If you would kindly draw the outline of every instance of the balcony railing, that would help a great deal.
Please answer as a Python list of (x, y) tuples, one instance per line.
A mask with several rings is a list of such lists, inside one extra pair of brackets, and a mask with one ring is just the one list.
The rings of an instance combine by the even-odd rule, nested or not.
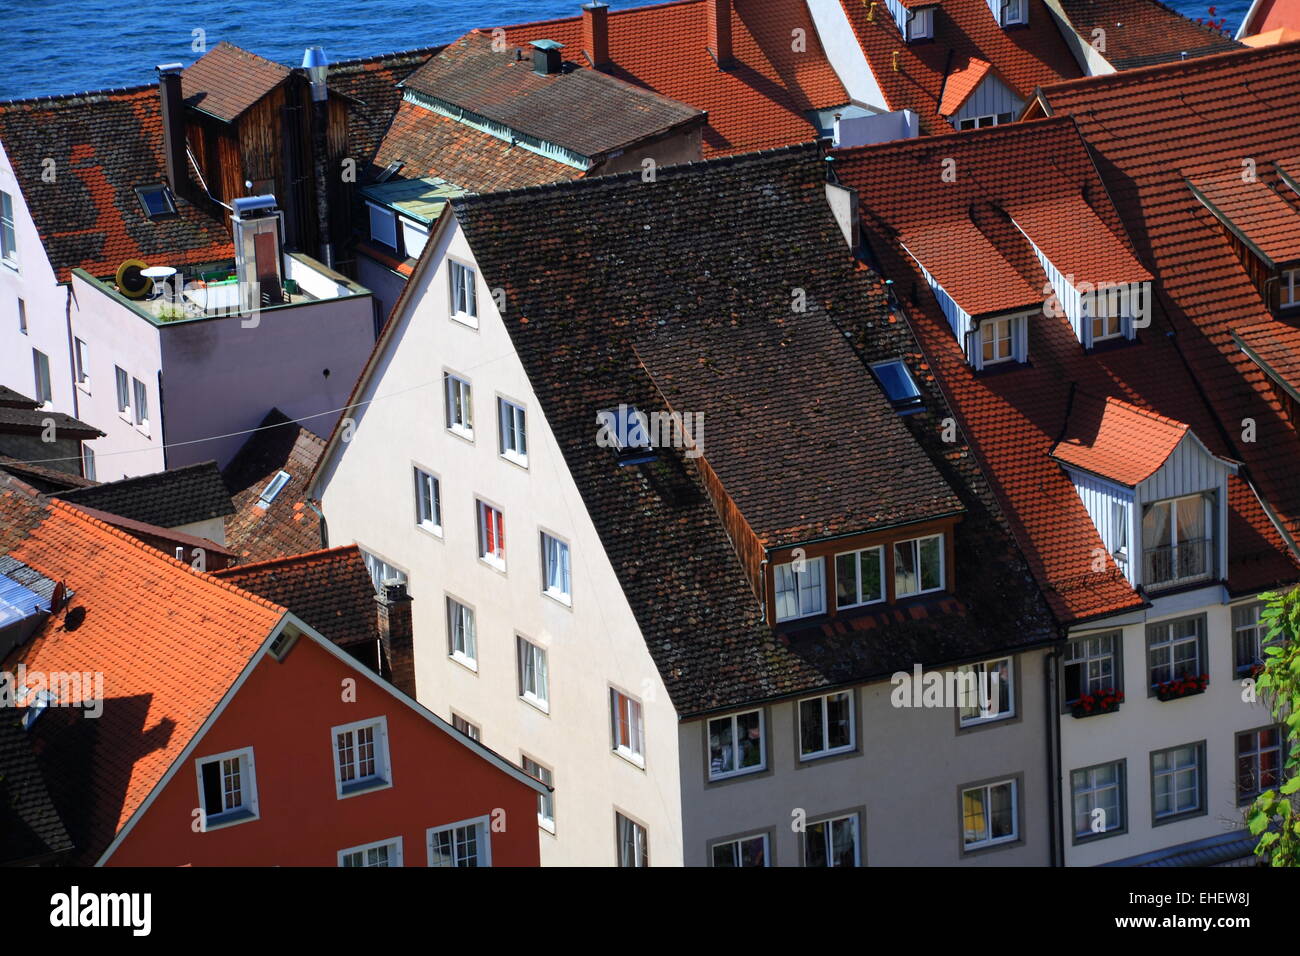
[(1147, 587), (1170, 587), (1193, 582), (1211, 577), (1214, 569), (1213, 538), (1196, 538), (1182, 541), (1175, 545), (1168, 545), (1144, 549), (1143, 585)]

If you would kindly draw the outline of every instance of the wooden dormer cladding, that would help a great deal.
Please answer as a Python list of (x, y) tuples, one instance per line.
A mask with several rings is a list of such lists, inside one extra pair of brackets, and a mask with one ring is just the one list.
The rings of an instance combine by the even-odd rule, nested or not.
[[(952, 515), (925, 521), (829, 540), (773, 549), (766, 553), (763, 600), (766, 619), (773, 625), (795, 624), (898, 607), (939, 594), (953, 594), (957, 585), (955, 571), (956, 558), (955, 531), (962, 515)], [(824, 591), (824, 613), (779, 621), (776, 606), (775, 568), (799, 560), (806, 562), (822, 560), (822, 579)], [(926, 594), (900, 596), (895, 593), (895, 544), (935, 536), (942, 535), (942, 587)], [(883, 560), (884, 595), (882, 600), (840, 610), (837, 601), (837, 556), (880, 547)]]
[(700, 471), (706, 491), (735, 549), (745, 574), (756, 596), (761, 599), (764, 592), (762, 577), (765, 553), (758, 537), (724, 488), (716, 473), (704, 457), (698, 457), (695, 462)]

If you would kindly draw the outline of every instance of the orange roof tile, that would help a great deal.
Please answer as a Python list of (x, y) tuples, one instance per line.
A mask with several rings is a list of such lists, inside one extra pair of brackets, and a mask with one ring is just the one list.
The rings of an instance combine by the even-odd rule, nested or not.
[(988, 238), (963, 211), (959, 217), (907, 226), (899, 235), (903, 246), (935, 279), (962, 309), (972, 316), (1040, 306), (1046, 297), (1041, 286), (1035, 287), (1007, 260)]
[(991, 65), (988, 61), (976, 58), (968, 58), (963, 64), (954, 68), (944, 83), (941, 103), (938, 112), (945, 117), (953, 116), (970, 96), (991, 70)]
[[(10, 654), (6, 670), (21, 662), (29, 671), (103, 674), (103, 715), (93, 721), (70, 708), (52, 707), (41, 716), (32, 731), (52, 790), (74, 797), (81, 818), (74, 828), (80, 864), (93, 863), (150, 793), (209, 716), (285, 612), (283, 608), (170, 558), (57, 499), (42, 507), (29, 504), (25, 510), (34, 513), (9, 555), (75, 592), (66, 610), (52, 616), (33, 638)], [(0, 513), (11, 515), (23, 510), (16, 491), (0, 491)]]
[[(805, 112), (847, 104), (848, 96), (822, 50), (804, 0), (733, 0), (731, 19), (734, 65), (722, 70), (707, 49), (706, 3), (702, 0), (681, 1), (608, 12), (608, 35), (612, 75), (709, 113), (702, 146), (705, 157), (770, 148), (816, 139), (818, 134)], [(564, 44), (566, 59), (586, 67), (581, 16), (505, 27), (508, 44), (525, 45), (535, 39), (552, 39)], [(792, 30), (802, 29), (807, 48), (799, 53), (792, 50)]]
[(1189, 187), (1227, 227), (1276, 265), (1300, 259), (1300, 197), (1286, 185), (1278, 189), (1258, 179), (1246, 181), (1239, 168), (1224, 173), (1198, 177), (1188, 182)]
[(1103, 283), (1134, 283), (1151, 281), (1152, 275), (1136, 258), (1126, 240), (1119, 239), (1101, 220), (1081, 193), (1065, 189), (1055, 195), (1037, 197), (1032, 201), (1012, 201), (1004, 207), (1016, 224), (1062, 274), (1074, 279), (1076, 287), (1085, 282), (1095, 285)]
[(1188, 432), (1188, 425), (1145, 410), (1112, 396), (1103, 400), (1076, 393), (1064, 437), (1051, 449), (1051, 456), (1062, 463), (1131, 487), (1150, 477), (1164, 464)]

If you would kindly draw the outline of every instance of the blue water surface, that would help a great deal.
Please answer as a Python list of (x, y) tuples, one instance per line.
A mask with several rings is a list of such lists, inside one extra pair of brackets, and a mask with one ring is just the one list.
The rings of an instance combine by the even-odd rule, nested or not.
[[(0, 99), (40, 96), (154, 82), (153, 66), (167, 62), (192, 62), (200, 54), (193, 50), (194, 30), (202, 30), (208, 47), (224, 39), (280, 62), (298, 65), (306, 45), (321, 44), (332, 61), (443, 43), (473, 28), (577, 15), (581, 0), (345, 0), (108, 0), (4, 0), (0, 20)], [(1227, 18), (1226, 26), (1234, 32), (1248, 8), (1248, 0), (1213, 5), (1213, 19)], [(1179, 0), (1170, 4), (1191, 18), (1212, 18), (1206, 0)], [(644, 5), (644, 0), (615, 1), (615, 8)]]

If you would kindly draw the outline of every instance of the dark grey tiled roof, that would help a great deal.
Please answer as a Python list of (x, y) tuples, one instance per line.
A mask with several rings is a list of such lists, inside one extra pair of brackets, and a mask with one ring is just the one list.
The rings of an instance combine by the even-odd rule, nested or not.
[(220, 471), (214, 460), (185, 467), (64, 492), (55, 495), (73, 504), (83, 505), (123, 517), (165, 528), (170, 528), (229, 515), (235, 510)]
[(42, 861), (71, 850), (73, 845), (61, 818), (51, 798), (31, 747), (31, 742), (21, 724), (22, 709), (0, 708), (0, 865), (15, 865)]

